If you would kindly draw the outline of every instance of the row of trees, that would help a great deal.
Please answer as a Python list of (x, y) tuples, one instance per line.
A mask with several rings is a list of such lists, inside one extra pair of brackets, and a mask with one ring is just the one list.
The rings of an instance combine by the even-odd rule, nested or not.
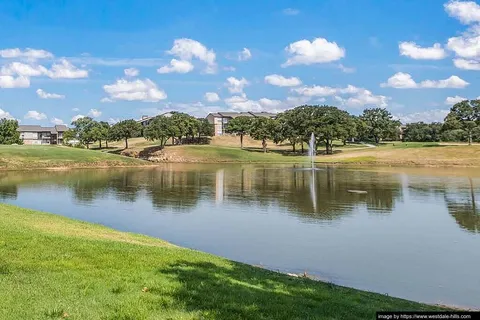
[(361, 116), (354, 116), (345, 111), (332, 106), (308, 106), (304, 105), (281, 113), (274, 119), (263, 117), (256, 118), (241, 116), (233, 119), (228, 123), (226, 131), (240, 136), (241, 147), (243, 148), (243, 136), (248, 135), (257, 140), (261, 140), (264, 152), (267, 150), (267, 141), (272, 139), (275, 143), (288, 142), (296, 152), (296, 145), (300, 143), (303, 153), (304, 143), (308, 142), (312, 133), (316, 136), (316, 146), (324, 145), (326, 154), (333, 153), (333, 142), (339, 140), (345, 143), (349, 140), (372, 140), (377, 143), (384, 139), (396, 140), (400, 133), (400, 122), (393, 119), (392, 115), (385, 109), (380, 108), (366, 109)]
[(132, 138), (143, 136), (147, 139), (152, 140), (159, 140), (162, 148), (168, 139), (172, 137), (172, 143), (181, 143), (183, 138), (189, 138), (192, 142), (196, 136), (209, 136), (213, 135), (213, 128), (206, 119), (197, 119), (185, 113), (173, 112), (170, 117), (160, 116), (154, 118), (148, 126), (144, 128), (140, 123), (134, 120), (125, 120), (112, 125), (106, 122), (98, 122), (88, 117), (81, 118), (71, 123), (75, 127), (64, 134), (64, 141), (68, 141), (77, 140), (88, 148), (93, 143), (98, 142), (101, 149), (103, 141), (107, 149), (110, 141), (125, 141), (125, 148), (128, 148), (128, 140)]

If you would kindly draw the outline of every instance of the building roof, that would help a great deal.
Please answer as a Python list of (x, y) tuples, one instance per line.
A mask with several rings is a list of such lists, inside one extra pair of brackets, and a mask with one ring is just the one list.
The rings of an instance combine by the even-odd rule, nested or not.
[(278, 115), (274, 113), (262, 112), (218, 112), (214, 113), (211, 113), (207, 116), (211, 115), (215, 117), (234, 118), (242, 116), (251, 117), (268, 117), (273, 118), (277, 116)]
[(140, 123), (148, 121), (157, 117), (158, 116), (170, 117), (172, 114), (172, 112), (166, 112), (166, 113), (155, 115), (157, 116), (141, 116), (143, 117), (139, 120), (137, 120), (137, 122), (141, 122)]
[(65, 125), (57, 125), (53, 127), (44, 127), (37, 125), (19, 125), (17, 131), (22, 132), (48, 132), (53, 133), (64, 132), (68, 130), (68, 127)]

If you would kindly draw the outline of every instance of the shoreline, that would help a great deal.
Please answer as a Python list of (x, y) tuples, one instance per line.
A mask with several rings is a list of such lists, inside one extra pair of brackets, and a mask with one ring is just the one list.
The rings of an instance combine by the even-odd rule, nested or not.
[[(76, 307), (67, 304), (64, 311), (73, 315), (77, 312), (93, 312), (88, 308), (94, 306), (97, 312), (104, 312), (109, 307), (93, 302), (99, 299), (118, 299), (116, 291), (112, 294), (102, 288), (96, 295), (81, 298), (80, 302), (76, 300), (77, 290), (69, 291), (69, 287), (78, 280), (91, 282), (98, 286), (121, 282), (122, 292), (127, 292), (136, 298), (151, 292), (163, 292), (163, 287), (168, 287), (160, 296), (169, 295), (178, 299), (167, 306), (177, 312), (186, 312), (181, 307), (185, 301), (195, 300), (194, 306), (202, 316), (204, 308), (196, 305), (206, 303), (206, 295), (215, 295), (215, 302), (206, 309), (217, 308), (216, 312), (231, 312), (232, 305), (228, 306), (227, 302), (249, 299), (252, 294), (256, 299), (244, 306), (266, 299), (263, 304), (258, 302), (259, 310), (243, 318), (253, 319), (263, 315), (262, 319), (289, 319), (300, 312), (306, 316), (343, 317), (338, 313), (360, 314), (359, 319), (370, 319), (376, 311), (423, 310), (442, 311), (449, 310), (476, 310), (471, 308), (421, 303), (363, 290), (356, 289), (305, 277), (267, 269), (234, 261), (207, 253), (177, 246), (163, 240), (133, 233), (123, 232), (99, 225), (57, 215), (0, 203), (0, 230), (0, 241), (14, 245), (11, 250), (21, 245), (20, 252), (9, 251), (9, 246), (0, 248), (0, 252), (5, 251), (12, 258), (7, 261), (0, 260), (0, 275), (5, 274), (5, 286), (0, 289), (0, 294), (12, 294), (16, 302), (19, 298), (37, 300), (31, 296), (49, 294), (48, 290), (65, 291), (52, 304), (59, 304), (63, 301), (73, 301)], [(39, 290), (24, 290), (22, 283), (16, 282), (18, 277), (32, 277), (29, 287), (39, 284)], [(20, 303), (16, 305), (23, 310), (10, 309), (15, 315), (36, 309), (36, 302), (27, 307)], [(178, 282), (169, 276), (171, 270), (175, 276), (186, 272), (191, 275)], [(36, 268), (40, 274), (51, 268), (57, 272), (44, 274), (49, 279), (37, 278)], [(23, 247), (22, 242), (28, 243), (36, 238), (34, 247)], [(62, 248), (62, 259), (55, 258), (57, 248)], [(83, 266), (97, 265), (93, 274)], [(48, 281), (48, 288), (40, 289), (43, 280)], [(174, 295), (171, 290), (181, 290), (182, 296)], [(150, 271), (152, 267), (158, 270), (165, 270), (160, 273)], [(23, 263), (30, 266), (26, 274)], [(122, 255), (129, 252), (122, 260), (116, 253)], [(144, 280), (130, 282), (137, 277)], [(278, 285), (282, 288), (278, 293), (275, 289)], [(204, 293), (195, 295), (203, 287)], [(123, 270), (126, 264), (132, 268)], [(337, 310), (339, 305), (346, 310)], [(236, 309), (236, 313), (246, 309)], [(280, 301), (271, 301), (274, 297)], [(115, 272), (108, 272), (112, 267)], [(185, 291), (180, 286), (186, 286)]]

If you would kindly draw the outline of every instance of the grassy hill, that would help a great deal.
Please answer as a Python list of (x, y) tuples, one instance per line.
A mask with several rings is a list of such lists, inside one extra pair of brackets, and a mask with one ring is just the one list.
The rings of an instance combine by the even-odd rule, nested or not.
[(247, 320), (276, 319), (374, 319), (376, 311), (436, 310), (440, 308), (302, 278), (296, 278), (228, 260), (208, 254), (178, 247), (158, 239), (123, 232), (46, 213), (0, 204), (0, 301), (0, 319), (11, 320), (36, 319), (179, 319), (238, 319)]
[(150, 163), (142, 160), (120, 156), (121, 155), (110, 154), (97, 151), (59, 146), (26, 146), (14, 145), (12, 146), (0, 145), (0, 169), (21, 169), (44, 168), (54, 168), (65, 167), (69, 168), (84, 167), (100, 167), (123, 166), (134, 166), (149, 165)]

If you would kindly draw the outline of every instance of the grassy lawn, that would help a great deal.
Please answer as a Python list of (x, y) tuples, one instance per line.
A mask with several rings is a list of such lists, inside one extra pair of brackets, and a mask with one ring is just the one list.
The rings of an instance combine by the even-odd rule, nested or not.
[(376, 310), (438, 310), (438, 307), (431, 306), (300, 278), (295, 278), (199, 252), (174, 246), (161, 240), (133, 234), (120, 232), (97, 225), (81, 222), (50, 214), (0, 204), (0, 302), (0, 319), (116, 319), (290, 319), (374, 319)]
[(128, 166), (145, 165), (149, 163), (136, 159), (91, 150), (72, 148), (60, 146), (14, 146), (0, 145), (0, 169), (22, 169), (35, 168), (58, 167), (81, 167), (122, 166)]

